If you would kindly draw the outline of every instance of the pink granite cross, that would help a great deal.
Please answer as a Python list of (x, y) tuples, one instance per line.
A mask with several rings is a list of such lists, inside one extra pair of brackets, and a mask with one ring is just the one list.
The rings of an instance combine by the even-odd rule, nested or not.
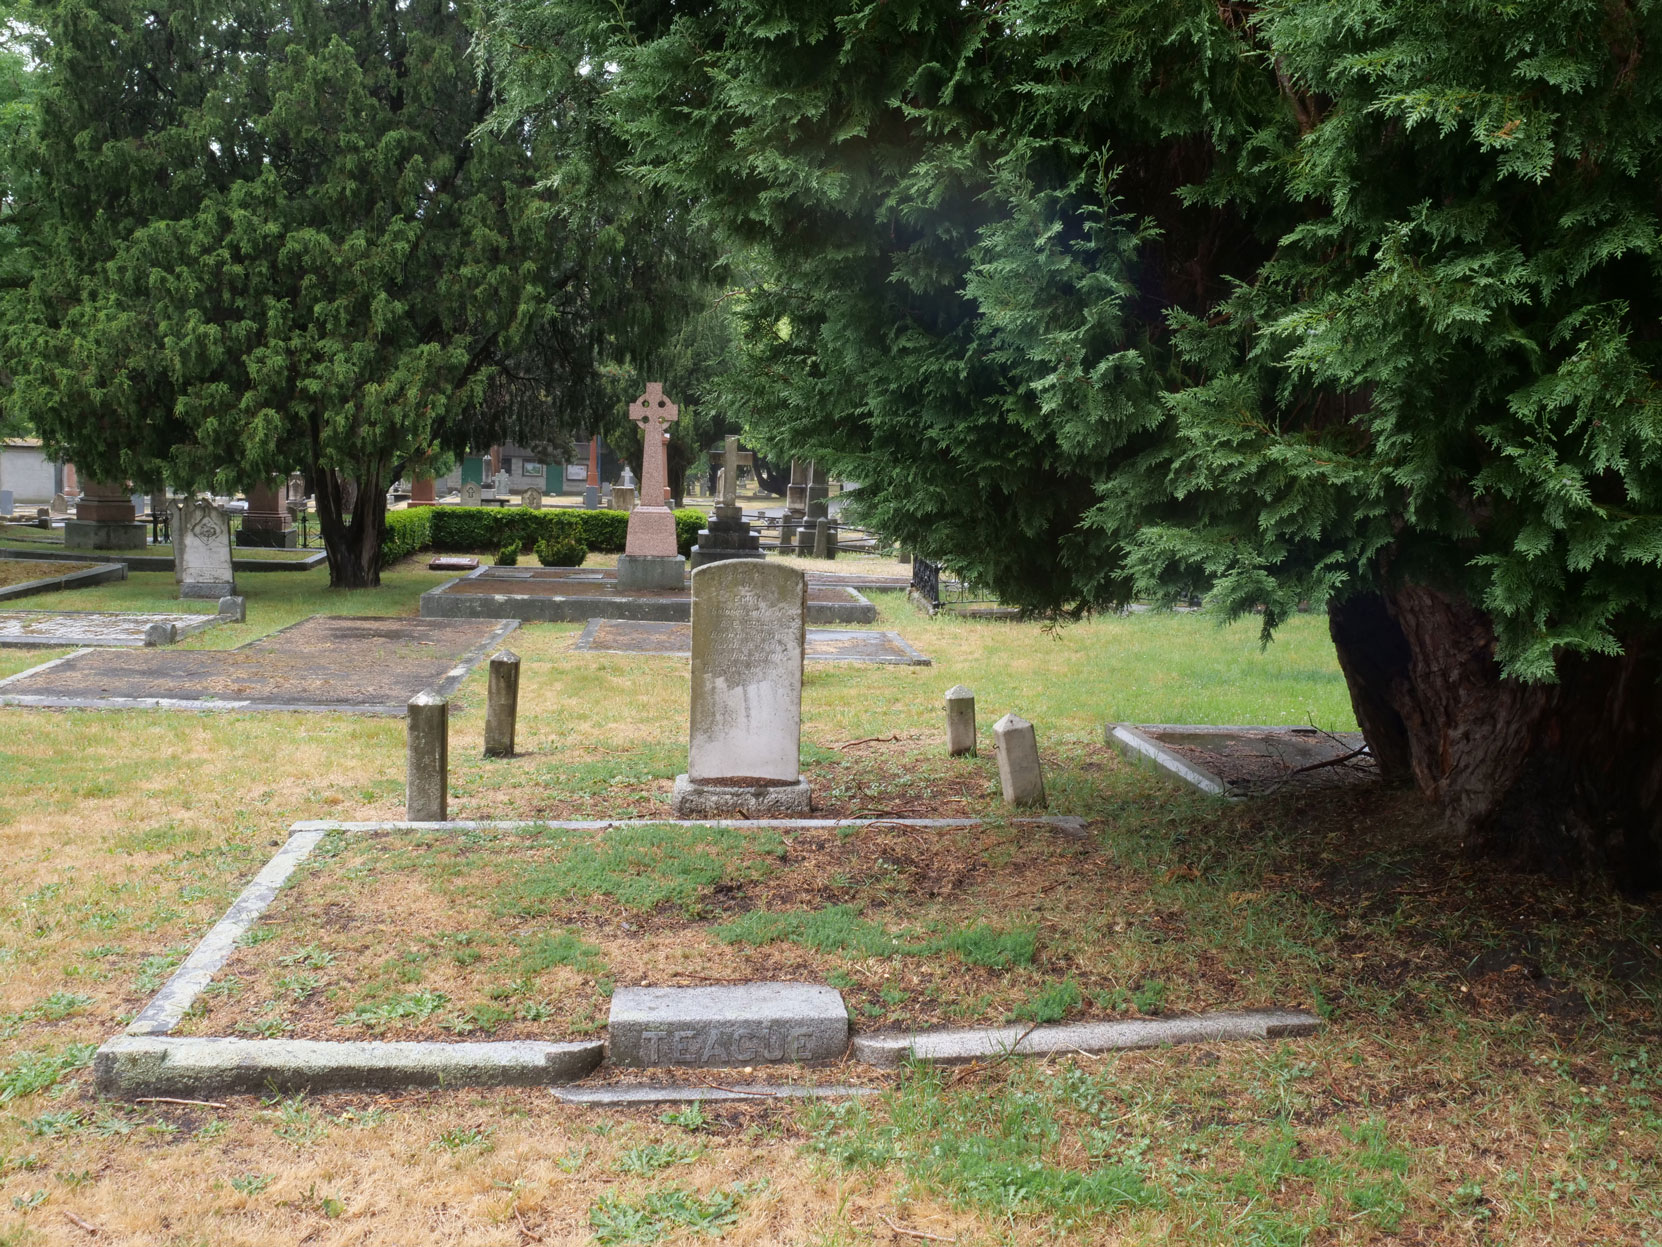
[(678, 407), (664, 396), (661, 382), (647, 384), (646, 392), (629, 407), (629, 418), (642, 427), (644, 445), (639, 505), (631, 512), (626, 541), (626, 553), (632, 555), (674, 556), (677, 552), (674, 521), (667, 507), (668, 487), (665, 439), (667, 426), (678, 420)]

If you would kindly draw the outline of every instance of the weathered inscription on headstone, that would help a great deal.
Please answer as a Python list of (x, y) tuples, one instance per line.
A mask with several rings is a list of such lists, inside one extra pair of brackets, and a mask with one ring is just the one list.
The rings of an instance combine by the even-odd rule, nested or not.
[(229, 515), (209, 500), (185, 498), (173, 503), (172, 529), (176, 580), (181, 599), (218, 599), (235, 594)]
[(805, 640), (806, 580), (800, 572), (777, 563), (730, 559), (700, 567), (692, 576), (691, 725), (688, 773), (676, 780), (675, 808), (685, 818), (738, 810), (748, 814), (798, 812), (809, 809), (809, 789), (800, 777), (801, 690)]
[(844, 1054), (848, 1040), (847, 1012), (839, 993), (828, 986), (796, 983), (755, 983), (716, 987), (680, 988), (620, 988), (614, 993), (608, 1029), (609, 1058), (614, 1065), (629, 1067), (669, 1066), (736, 1067), (774, 1063), (799, 1063), (837, 1059)]

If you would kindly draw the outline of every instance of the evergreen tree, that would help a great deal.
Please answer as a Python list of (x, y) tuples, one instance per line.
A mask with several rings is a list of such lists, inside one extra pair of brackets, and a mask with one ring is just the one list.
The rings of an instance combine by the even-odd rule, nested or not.
[[(408, 463), (508, 438), (557, 445), (606, 409), (596, 347), (633, 271), (615, 214), (578, 199), (547, 176), (587, 133), (581, 125), (483, 127), (496, 101), (493, 79), (470, 54), (469, 10), (446, 1), (198, 0), (157, 11), (122, 0), (64, 0), (38, 5), (36, 51), (43, 83), (33, 156), (54, 210), (23, 322), (6, 335), (16, 406), (90, 475), (196, 489), (240, 489), (300, 466), (313, 483), (334, 586), (376, 584), (387, 487)], [(582, 117), (581, 82), (559, 104), (566, 117)]]
[[(18, 293), (27, 286), (31, 267), (31, 244), (37, 210), (26, 163), (17, 159), (32, 123), (32, 78), (20, 41), (15, 6), (0, 1), (0, 324), (13, 322)], [(0, 364), (0, 435), (22, 432), (23, 422), (9, 413), (7, 398), (10, 387), (10, 376)]]
[(648, 184), (700, 204), (713, 228), (762, 258), (728, 395), (768, 451), (823, 459), (858, 481), (869, 522), (1029, 608), (1070, 611), (1203, 587), (1228, 615), (1262, 608), (1266, 635), (1300, 602), (1325, 603), (1360, 721), (1387, 776), (1413, 779), (1448, 812), (1455, 835), (1552, 860), (1600, 860), (1636, 882), (1655, 881), (1662, 842), (1662, 754), (1647, 729), (1662, 709), (1657, 447), (1658, 66), (1659, 5), (1588, 0), (1289, 0), (1212, 4), (1078, 0), (714, 0), (702, 5), (574, 0), (551, 19), (542, 5), (499, 0), (492, 12), (531, 60), (550, 42), (606, 71), (609, 111)]

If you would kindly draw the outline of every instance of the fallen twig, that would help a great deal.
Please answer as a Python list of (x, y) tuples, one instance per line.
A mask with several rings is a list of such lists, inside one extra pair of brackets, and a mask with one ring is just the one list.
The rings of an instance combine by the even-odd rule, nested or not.
[(777, 1098), (779, 1093), (768, 1091), (753, 1091), (715, 1083), (706, 1079), (700, 1079), (699, 1081), (710, 1088), (740, 1095), (761, 1098)]
[(900, 742), (900, 736), (894, 735), (865, 738), (843, 743), (833, 747), (840, 750), (850, 748), (860, 745), (872, 743)]
[(519, 1228), (522, 1235), (535, 1242), (543, 1242), (542, 1236), (535, 1233), (528, 1228), (518, 1210), (516, 1209), (514, 1214)]
[(925, 1240), (954, 1243), (958, 1241), (956, 1236), (949, 1238), (903, 1227), (898, 1225), (883, 1214), (878, 1213), (879, 1218), (895, 1233), (906, 1236)]
[(63, 1215), (74, 1225), (90, 1235), (95, 1236), (100, 1232), (97, 1227), (71, 1212), (64, 1211)]
[(227, 1109), (228, 1105), (222, 1102), (166, 1097), (140, 1097), (135, 1100), (136, 1103), (149, 1103), (207, 1107), (219, 1109)]

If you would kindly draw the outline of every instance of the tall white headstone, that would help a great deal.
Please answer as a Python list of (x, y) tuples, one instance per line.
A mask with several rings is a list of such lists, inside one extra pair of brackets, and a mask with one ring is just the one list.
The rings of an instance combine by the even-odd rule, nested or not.
[(181, 599), (218, 599), (235, 594), (230, 525), (228, 514), (208, 499), (187, 499), (175, 501), (171, 521), (176, 579)]
[(700, 567), (692, 575), (691, 722), (688, 772), (676, 778), (675, 809), (681, 817), (799, 813), (810, 809), (810, 789), (800, 775), (801, 696), (805, 634), (806, 580), (800, 572), (778, 563), (730, 559)]

